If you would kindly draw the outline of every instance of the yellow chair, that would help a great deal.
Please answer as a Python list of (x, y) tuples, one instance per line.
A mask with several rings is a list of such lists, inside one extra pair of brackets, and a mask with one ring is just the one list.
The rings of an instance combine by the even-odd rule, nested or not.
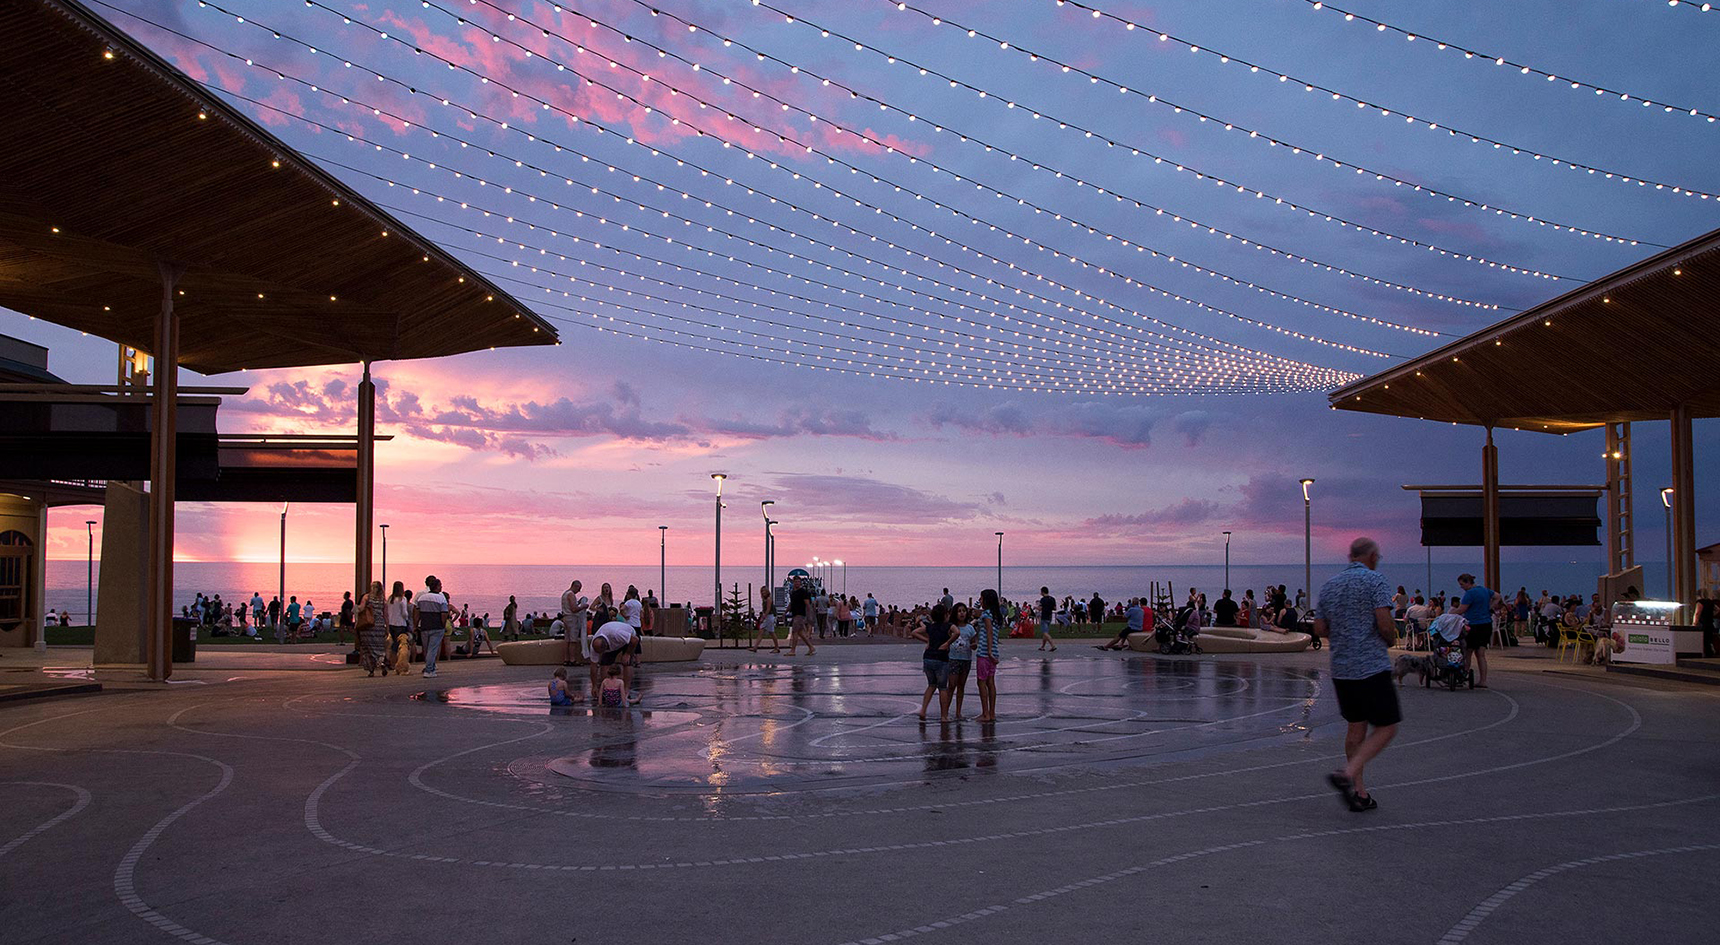
[(1593, 662), (1596, 650), (1597, 642), (1596, 637), (1586, 626), (1578, 629), (1577, 634), (1578, 645), (1577, 654), (1586, 654), (1583, 658), (1584, 663)]
[[(1556, 659), (1562, 662), (1567, 646), (1571, 649), (1572, 663), (1577, 662), (1578, 648), (1581, 642), (1581, 637), (1587, 635), (1577, 628), (1566, 627), (1562, 625), (1559, 628), (1559, 638)], [(1591, 635), (1588, 642), (1594, 642)]]

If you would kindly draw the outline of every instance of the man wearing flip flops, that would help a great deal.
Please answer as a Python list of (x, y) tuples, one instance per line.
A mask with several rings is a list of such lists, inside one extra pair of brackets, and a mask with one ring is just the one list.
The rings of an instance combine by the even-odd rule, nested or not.
[(1348, 567), (1327, 581), (1318, 595), (1314, 634), (1330, 639), (1332, 682), (1342, 716), (1348, 724), (1345, 742), (1346, 766), (1328, 775), (1328, 780), (1351, 812), (1365, 812), (1379, 806), (1363, 785), (1363, 767), (1390, 743), (1402, 718), (1392, 677), (1388, 647), (1396, 641), (1392, 588), (1376, 570), (1381, 555), (1373, 540), (1362, 536), (1351, 544)]

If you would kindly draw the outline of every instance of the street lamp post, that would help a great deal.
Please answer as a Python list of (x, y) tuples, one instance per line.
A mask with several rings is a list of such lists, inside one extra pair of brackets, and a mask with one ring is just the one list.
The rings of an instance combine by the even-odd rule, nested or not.
[(286, 608), (285, 581), (285, 568), (287, 525), (287, 516), (290, 503), (283, 503), (280, 527), (280, 548), (278, 593), (279, 613), (284, 616)]
[(1660, 494), (1665, 510), (1667, 553), (1666, 557), (1667, 569), (1667, 600), (1676, 600), (1676, 591), (1674, 587), (1674, 577), (1676, 570), (1674, 563), (1672, 515), (1671, 497), (1675, 491), (1672, 487), (1662, 488)]
[(996, 585), (994, 589), (997, 593), (1001, 605), (1002, 595), (1003, 543), (1004, 534), (1001, 530), (995, 533), (997, 540), (997, 578)]
[(832, 562), (832, 565), (841, 566), (842, 570), (842, 595), (846, 598), (846, 573), (847, 565), (844, 560), (837, 560)]
[(771, 590), (772, 600), (774, 605), (776, 587), (775, 576), (775, 538), (772, 529), (774, 525), (781, 524), (779, 520), (772, 519), (767, 517), (765, 521), (766, 533), (766, 544), (765, 548), (767, 580), (767, 585)]
[(86, 521), (88, 544), (87, 567), (86, 606), (86, 623), (93, 627), (93, 525), (97, 523), (94, 519)]
[(771, 555), (771, 520), (768, 513), (768, 508), (775, 504), (774, 500), (762, 500), (760, 504), (762, 517), (764, 522), (764, 582), (766, 587), (774, 588)]
[(1225, 557), (1224, 588), (1228, 590), (1231, 586), (1230, 579), (1230, 548), (1232, 531), (1224, 531), (1223, 533), (1225, 540)]
[(1311, 575), (1311, 507), (1310, 486), (1316, 481), (1312, 478), (1302, 478), (1300, 482), (1304, 496), (1305, 514), (1305, 580), (1304, 589), (1308, 596), (1308, 602), (1312, 602)]
[(718, 634), (717, 638), (720, 642), (720, 635), (722, 600), (720, 562), (721, 536), (722, 487), (727, 477), (725, 473), (712, 473), (711, 478), (717, 482), (715, 509), (714, 574), (715, 572), (713, 618), (713, 632)]
[(380, 524), (382, 540), (381, 579), (384, 589), (385, 594), (389, 591), (389, 585), (387, 579), (387, 539), (389, 524)]
[(662, 596), (659, 598), (663, 606), (667, 606), (670, 599), (667, 593), (666, 580), (666, 533), (668, 526), (659, 525), (660, 535), (660, 584), (659, 589)]

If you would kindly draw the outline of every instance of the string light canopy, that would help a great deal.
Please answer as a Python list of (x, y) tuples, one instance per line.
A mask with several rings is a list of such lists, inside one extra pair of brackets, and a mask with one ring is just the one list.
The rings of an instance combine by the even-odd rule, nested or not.
[(182, 268), (172, 302), (181, 327), (180, 364), (202, 372), (437, 356), (498, 346), (554, 343), (557, 332), (498, 288), (322, 170), (76, 2), (42, 0), (0, 6), (0, 81), (11, 91), (0, 99), (0, 127), (53, 131), (11, 135), (0, 157), (0, 306), (139, 348), (152, 348), (154, 319), (162, 304), (161, 260)]
[[(952, 294), (988, 303), (990, 308), (950, 300), (888, 280), (876, 279), (840, 266), (821, 264), (790, 251), (774, 250), (767, 245), (710, 225), (703, 225), (705, 232), (712, 233), (804, 261), (810, 266), (850, 276), (883, 289), (893, 289), (911, 296), (917, 304), (935, 303), (950, 305), (982, 316), (994, 316), (1005, 323), (1000, 329), (987, 322), (936, 311), (942, 318), (1006, 333), (1018, 338), (1024, 334), (1021, 328), (1044, 316), (1038, 310), (1013, 304), (978, 291), (924, 276), (809, 237), (799, 237), (851, 259), (867, 261), (889, 272), (899, 272), (921, 283), (929, 283)], [(1109, 322), (1129, 330), (1128, 334), (1087, 326), (1061, 318), (1053, 318), (1057, 325), (1071, 327), (1073, 331), (1060, 327), (1049, 329), (1058, 335), (1077, 339), (1081, 342), (1050, 339), (1077, 351), (1097, 336), (1102, 348), (1113, 350), (1113, 356), (1127, 361), (1144, 357), (1137, 349), (1140, 335), (1149, 337), (1148, 345), (1159, 353), (1154, 357), (1179, 356), (1179, 348), (1163, 346), (1160, 341), (1177, 345), (1188, 344), (1188, 339), (1217, 343), (1217, 347), (1195, 344), (1196, 348), (1209, 347), (1213, 354), (1226, 360), (1261, 365), (1271, 370), (1290, 368), (1302, 372), (1307, 366), (1278, 357), (1265, 355), (1152, 319), (1146, 319), (1178, 333), (1173, 335), (1142, 328), (1118, 321)], [(414, 194), (428, 196), (440, 203), (447, 202), (460, 210), (487, 218), (494, 216), (534, 231), (546, 232), (552, 238), (567, 238), (577, 245), (583, 241), (578, 237), (564, 234), (555, 229), (516, 219), (512, 212), (495, 209), (418, 186), (406, 184), (392, 178), (326, 158), (318, 158), (325, 163), (374, 180), (387, 186), (408, 189)], [(426, 161), (426, 165), (457, 177), (475, 181), (481, 186), (491, 186), (503, 194), (523, 198), (555, 210), (572, 211), (577, 218), (588, 216), (585, 211), (563, 206), (550, 197), (539, 197), (530, 190), (489, 181), (481, 177)], [(906, 306), (882, 296), (870, 296), (866, 291), (848, 289), (762, 264), (748, 263), (748, 267), (789, 280), (833, 290), (864, 300), (868, 299), (914, 311), (914, 306)], [(737, 257), (728, 252), (701, 248), (683, 238), (678, 239), (635, 224), (617, 223), (599, 214), (593, 217), (600, 225), (614, 226), (693, 251), (737, 262)], [(266, 110), (271, 110), (326, 131), (341, 134), (339, 128), (297, 116), (255, 99), (234, 95), (239, 99)], [(349, 140), (417, 161), (422, 160), (394, 147), (348, 132), (344, 135)], [(505, 244), (511, 241), (506, 236), (460, 226), (440, 217), (423, 218)], [(608, 198), (617, 205), (628, 201), (623, 196), (568, 178), (563, 182)], [(681, 222), (685, 226), (698, 226), (697, 221), (639, 204), (640, 211)], [(775, 294), (776, 290), (739, 280), (725, 279), (735, 285)], [(640, 261), (661, 265), (668, 262), (660, 258), (629, 252), (624, 253)], [(535, 250), (540, 256), (553, 251), (540, 245), (515, 242), (520, 250)], [(676, 270), (722, 279), (726, 278), (670, 263)], [(775, 231), (783, 229), (748, 217), (747, 223)], [(514, 161), (514, 166), (538, 171), (540, 177), (548, 174), (534, 165)], [(998, 312), (999, 307), (1021, 313), (1026, 318), (1018, 318)], [(705, 207), (717, 206), (733, 217), (734, 211), (707, 200)], [(598, 242), (584, 240), (595, 249), (612, 248)], [(876, 316), (885, 319), (893, 326), (906, 323), (884, 316)], [(1320, 376), (1332, 376), (1328, 370), (1316, 369), (1313, 373)], [(1030, 293), (1023, 293), (1048, 304), (1056, 304)], [(506, 155), (492, 152), (491, 157), (507, 159)], [(986, 285), (1000, 285), (987, 278)], [(415, 216), (419, 214), (392, 208)]]
[[(1083, 269), (1093, 268), (1102, 275), (1142, 287), (1163, 297), (1277, 333), (1327, 347), (1378, 356), (1383, 354), (1368, 349), (1329, 341), (1318, 335), (1284, 329), (1269, 321), (1241, 315), (1227, 309), (1185, 296), (1092, 262), (1071, 251), (1058, 249), (988, 218), (968, 213), (928, 198), (925, 194), (881, 175), (869, 173), (832, 152), (806, 142), (795, 136), (773, 132), (754, 120), (747, 123), (752, 132), (774, 138), (778, 143), (824, 159), (827, 163), (841, 166), (854, 174), (866, 174), (872, 182), (906, 193), (917, 200), (928, 200), (937, 209), (945, 210), (959, 219), (984, 226), (1021, 245), (1030, 246)], [(1032, 204), (1016, 194), (992, 187), (930, 162), (924, 162), (924, 166), (948, 174), (960, 182), (973, 184), (978, 188), (1069, 224), (1072, 228), (1116, 242), (1141, 254), (1276, 298), (1282, 299), (1322, 312), (1411, 333), (1431, 336), (1437, 332), (1398, 323), (1319, 302), (1281, 291), (1176, 257), (1067, 216), (1059, 211)], [(306, 6), (341, 15), (344, 24), (363, 28), (380, 38), (412, 48), (417, 54), (430, 56), (458, 70), (470, 73), (485, 83), (495, 84), (514, 95), (574, 118), (579, 117), (546, 99), (517, 88), (463, 63), (458, 63), (414, 46), (373, 25), (352, 19), (314, 0), (305, 0)], [(521, 43), (489, 33), (495, 41), (507, 43), (529, 54), (531, 59), (552, 65), (610, 93), (649, 114), (656, 110), (633, 95), (547, 56), (535, 55)], [(705, 109), (713, 104), (660, 78), (655, 80), (674, 94), (688, 96)], [(649, 74), (611, 59), (608, 66), (636, 75), (646, 82), (654, 81)], [(701, 134), (722, 138), (720, 133), (680, 119), (670, 119), (672, 123), (692, 127)], [(277, 36), (290, 39), (314, 54), (322, 53), (315, 46), (274, 30)], [(245, 18), (210, 3), (201, 6), (217, 10), (242, 23), (247, 22)], [(881, 145), (887, 153), (904, 155), (911, 163), (922, 163), (918, 158), (901, 152), (889, 145)], [(1486, 307), (1490, 306), (1441, 295), (1439, 299)], [(927, 229), (930, 233), (970, 249), (969, 245)], [(839, 130), (858, 134), (834, 121), (826, 122)], [(367, 69), (380, 81), (389, 80), (385, 74)], [(730, 111), (726, 116), (730, 122), (743, 120)], [(426, 0), (424, 7), (441, 10), (437, 5)], [(743, 146), (735, 145), (750, 155), (761, 156)], [(462, 24), (467, 22), (455, 14), (448, 13)], [(587, 50), (576, 45), (576, 51), (583, 55)], [(350, 65), (351, 59), (342, 59), (343, 64)], [(820, 178), (808, 177), (821, 184)]]
[[(976, 217), (928, 198), (886, 178), (868, 174), (869, 179), (875, 183), (892, 187), (898, 192), (906, 192), (917, 200), (926, 200), (936, 208), (946, 210), (961, 219), (983, 225), (1010, 238), (1012, 242), (1019, 240), (1042, 251), (1051, 252), (1054, 258), (1064, 260), (1083, 269), (1092, 268), (1100, 274), (1155, 293), (1162, 297), (1192, 306), (1197, 309), (1262, 328), (1282, 335), (1333, 349), (1384, 358), (1384, 353), (1360, 346), (1333, 341), (1312, 333), (1291, 330), (1180, 294), (1088, 262), (1072, 254), (1051, 248), (983, 218)], [(602, 124), (588, 117), (583, 118), (548, 99), (542, 98), (508, 84), (468, 65), (438, 56), (391, 35), (378, 27), (359, 21), (354, 21), (342, 15), (344, 24), (365, 29), (382, 40), (394, 42), (411, 49), (415, 54), (428, 56), (446, 65), (451, 69), (467, 73), (487, 84), (492, 84), (513, 96), (527, 100), (547, 111), (559, 112), (576, 124), (581, 123), (598, 131), (603, 131)], [(1042, 274), (998, 260), (1012, 271), (1026, 275), (1061, 292), (1071, 293), (1082, 299), (1135, 318), (1144, 317), (1138, 312), (1116, 304), (1096, 295), (1072, 288)], [(543, 56), (533, 56), (536, 61), (557, 65), (558, 71), (569, 72), (591, 84), (614, 94), (618, 100), (626, 101), (648, 113), (654, 111), (650, 106), (627, 93)], [(739, 145), (733, 146), (752, 157), (763, 159), (770, 169), (799, 179), (803, 177), (812, 182), (812, 186), (839, 193), (834, 186), (809, 173), (803, 174), (781, 165), (767, 156)], [(428, 95), (446, 107), (458, 109), (469, 118), (483, 118), (483, 113), (453, 104), (451, 99), (436, 97), (376, 70), (365, 67), (365, 71), (380, 81), (393, 82), (410, 93)], [(966, 252), (993, 259), (969, 244), (931, 228), (909, 223), (913, 228), (924, 232)], [(1300, 299), (1293, 299), (1304, 305), (1374, 323), (1385, 323), (1379, 320)], [(852, 174), (866, 173), (853, 164), (825, 152), (808, 147), (807, 150), (825, 159), (827, 163), (838, 164), (849, 169)], [(278, 30), (270, 30), (274, 36), (294, 43), (315, 54), (324, 54), (314, 46)], [(268, 30), (267, 26), (231, 13), (212, 4), (199, 4), (232, 17), (237, 21)], [(869, 207), (878, 213), (900, 222), (908, 223), (906, 218), (890, 214), (878, 207), (855, 200), (855, 205)], [(686, 121), (685, 126), (692, 127), (698, 134), (718, 137), (716, 132), (703, 130)], [(312, 0), (306, 0), (307, 6), (333, 13), (334, 11)], [(1184, 269), (1199, 269), (1195, 265), (1183, 260), (1175, 260)], [(651, 146), (650, 151), (655, 155), (669, 153)], [(1420, 334), (1435, 334), (1427, 330), (1408, 328)], [(1199, 270), (1215, 277), (1224, 278), (1223, 274)], [(341, 59), (343, 65), (352, 66), (352, 59)], [(1249, 285), (1258, 291), (1271, 292), (1265, 288)], [(625, 136), (629, 144), (638, 143), (630, 136)], [(1137, 252), (1152, 252), (1144, 248), (1136, 246)], [(776, 136), (785, 142), (793, 140), (783, 136)], [(1158, 320), (1149, 318), (1154, 324), (1166, 324)], [(792, 141), (796, 147), (804, 147), (799, 141)], [(288, 77), (283, 73), (274, 72), (283, 79)], [(1187, 332), (1179, 327), (1166, 325), (1176, 330)], [(263, 107), (270, 107), (263, 103), (250, 100)], [(724, 139), (724, 147), (730, 147), (731, 143)], [(986, 284), (994, 284), (993, 280), (986, 278)], [(644, 73), (630, 69), (644, 78)], [(684, 124), (678, 119), (674, 119), (674, 124)], [(372, 108), (372, 112), (380, 114), (380, 110)], [(756, 125), (752, 127), (755, 132), (760, 130)], [(497, 38), (498, 42), (512, 42)], [(609, 131), (618, 136), (622, 133)], [(1018, 293), (1024, 291), (1016, 287)]]
[[(1661, 109), (1664, 113), (1697, 118), (1707, 122), (1720, 120), (1715, 114), (1693, 107), (1673, 104), (1552, 72), (1502, 56), (1485, 53), (1470, 47), (1435, 38), (1334, 6), (1321, 0), (1302, 0), (1311, 10), (1331, 12), (1340, 16), (1347, 22), (1374, 27), (1373, 32), (1386, 34), (1439, 51), (1459, 54), (1465, 60), (1514, 74), (1530, 76), (1574, 90), (1589, 91), (1604, 101), (1614, 101)], [(1174, 34), (1152, 29), (1144, 24), (1094, 5), (1071, 0), (1055, 0), (1055, 4), (1092, 12), (1097, 18), (1132, 31), (1139, 29), (1181, 46), (1185, 46), (1226, 63), (1259, 72), (1280, 80), (1305, 84), (1310, 91), (1321, 91), (1339, 99), (1378, 109), (1378, 105), (1321, 85), (1276, 72), (1241, 58), (1216, 51), (1209, 46), (1195, 44)], [(1424, 121), (1398, 112), (1408, 123)]]
[[(1029, 168), (1065, 185), (1106, 195), (1160, 222), (1167, 220), (1219, 242), (1232, 241), (1275, 256), (1367, 283), (1450, 304), (1496, 310), (1499, 306), (1355, 271), (1282, 248), (1159, 205), (1148, 199), (1124, 193), (1047, 162), (1036, 161), (1024, 154), (974, 134), (943, 123), (932, 123), (933, 133), (953, 135), (961, 146), (1026, 163)], [(897, 153), (893, 141), (877, 132), (836, 122), (823, 113), (811, 111), (768, 90), (668, 48), (639, 37), (575, 7), (558, 5), (557, 9), (585, 19), (590, 28), (603, 30), (628, 43), (637, 44), (656, 53), (660, 58), (673, 60), (795, 114), (837, 127), (840, 133), (852, 134), (885, 153)], [(910, 122), (921, 120), (915, 112), (876, 94), (866, 92), (800, 63), (769, 54), (699, 22), (649, 6), (644, 0), (631, 0), (652, 15), (683, 24), (691, 31), (754, 55), (758, 60), (776, 63), (802, 79), (847, 93), (853, 99), (862, 100), (907, 117)], [(1556, 274), (1498, 263), (1484, 258), (1464, 257), (1505, 271), (1555, 280), (1561, 278)], [(1041, 213), (1063, 213), (1008, 192), (980, 184), (984, 190)], [(584, 51), (580, 42), (557, 27), (548, 27), (523, 16), (518, 22), (538, 28), (544, 37), (556, 37)], [(928, 158), (909, 154), (910, 161), (965, 181), (962, 175)], [(1110, 239), (1124, 240), (1121, 236), (1070, 218), (1072, 225), (1098, 231)], [(490, 0), (472, 0), (476, 4), (506, 13)], [(425, 7), (442, 10), (440, 6), (426, 0)], [(1443, 255), (1455, 254), (1429, 246)], [(1077, 129), (1092, 138), (1093, 132)], [(1158, 161), (1157, 154), (1144, 154)], [(1413, 331), (1405, 326), (1388, 325)]]
[[(1012, 382), (996, 372), (977, 375), (915, 358), (912, 368), (903, 368), (908, 376), (939, 380), (939, 382), (969, 382), (995, 388), (1004, 383), (1011, 389), (1030, 387), (1060, 391), (1125, 392), (1132, 394), (1143, 392), (1178, 392), (1214, 388), (1213, 372), (1207, 372), (1207, 379), (1199, 378), (1199, 370), (1186, 370), (1176, 367), (1176, 360), (1170, 361), (1170, 380), (1148, 387), (1107, 376), (1114, 373), (1094, 370), (1088, 379), (1081, 379), (1082, 372), (1073, 372), (1078, 379), (1050, 384), (1035, 382), (1034, 375), (1038, 372), (1018, 372), (1020, 379)], [(1301, 382), (1292, 387), (1280, 386), (1281, 382), (1271, 370), (1257, 370), (1253, 372), (1229, 371), (1230, 382), (1225, 386), (1240, 391), (1267, 391), (1271, 389), (1316, 389), (1327, 386), (1345, 376), (1342, 372), (1326, 372), (1315, 382)], [(834, 355), (814, 355), (813, 364), (828, 367)], [(839, 347), (813, 345), (809, 347), (818, 351), (834, 350)], [(518, 193), (517, 189), (498, 186), (501, 193)], [(678, 330), (676, 337), (687, 336), (685, 330)], [(335, 131), (333, 126), (325, 126), (326, 131)], [(473, 208), (473, 212), (486, 212), (480, 208)], [(520, 249), (525, 251), (525, 244), (519, 244)], [(899, 364), (906, 358), (896, 358)], [(568, 256), (561, 256), (562, 260), (568, 260)], [(347, 170), (359, 171), (347, 166)], [(1260, 365), (1266, 369), (1272, 365)]]
[[(1209, 180), (1222, 189), (1273, 201), (1273, 205), (1303, 212), (1305, 216), (1388, 240), (1431, 249), (1444, 255), (1483, 263), (1487, 266), (1526, 275), (1545, 276), (1541, 271), (1512, 266), (1457, 251), (1446, 251), (1429, 244), (1347, 220), (1341, 215), (1307, 206), (1243, 183), (1223, 178), (1204, 168), (1155, 153), (1148, 147), (1114, 138), (1069, 119), (1052, 116), (1042, 111), (1026, 110), (1035, 120), (1044, 119), (1059, 128), (1111, 147), (1126, 147), (1132, 156), (1149, 158), (1155, 166), (1167, 166), (1179, 173), (1191, 173), (1199, 180)], [(1408, 184), (1413, 191), (1495, 214), (1508, 220), (1528, 223), (1598, 240), (1631, 245), (1662, 245), (1634, 237), (1576, 226), (1453, 194), (1432, 190), (1381, 174), (1375, 179), (1401, 186)], [(754, 2), (759, 7), (784, 15), (786, 22), (818, 30), (820, 35), (884, 57), (889, 64), (899, 63), (987, 99), (1013, 109), (1012, 102), (984, 88), (894, 54), (879, 47), (790, 15), (765, 2)], [(942, 25), (942, 19), (933, 16), (934, 25)], [(896, 4), (899, 10), (909, 9), (905, 4)]]
[[(1395, 186), (1411, 186), (1429, 195), (1462, 202), (1465, 207), (1480, 207), (1482, 202), (1353, 162), (1340, 161), (1319, 150), (1295, 144), (1195, 108), (1181, 104), (1069, 63), (1027, 49), (990, 33), (943, 18), (911, 4), (895, 3), (897, 11), (914, 13), (939, 25), (966, 32), (970, 37), (984, 39), (1044, 67), (1088, 79), (1090, 84), (1101, 85), (1136, 97), (1201, 123), (1214, 123), (1229, 131), (1241, 132), (1246, 139), (1286, 150), (1277, 153), (1308, 157)], [(1440, 124), (1353, 99), (1361, 109), (1374, 108), (1386, 116), (1404, 119), (1498, 151), (1532, 159), (1626, 185), (1634, 185), (1686, 197), (1713, 199), (1720, 195), (1683, 184), (1649, 179), (1552, 155), (1480, 135), (1449, 128)], [(1307, 82), (1307, 92), (1321, 88)], [(1159, 33), (1165, 42), (1169, 42), (1169, 34)], [(765, 5), (762, 0), (754, 0), (754, 5)], [(1189, 47), (1196, 53), (1202, 51), (1196, 46)], [(1344, 96), (1328, 90), (1335, 98)], [(1281, 82), (1290, 78), (1280, 75)]]

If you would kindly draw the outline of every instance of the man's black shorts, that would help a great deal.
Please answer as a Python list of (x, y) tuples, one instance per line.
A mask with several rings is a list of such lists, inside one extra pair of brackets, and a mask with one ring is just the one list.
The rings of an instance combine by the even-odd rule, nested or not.
[(1333, 679), (1333, 685), (1342, 717), (1349, 723), (1365, 722), (1376, 727), (1398, 724), (1402, 719), (1397, 696), (1390, 670), (1360, 679)]
[(1464, 633), (1462, 642), (1465, 650), (1472, 651), (1484, 649), (1489, 646), (1494, 630), (1494, 625), (1490, 622), (1479, 624), (1471, 624)]
[[(627, 655), (631, 649), (631, 644), (617, 649), (608, 649), (600, 653), (596, 653), (598, 660), (598, 665), (605, 667), (615, 664), (619, 658)], [(629, 665), (624, 662), (623, 665)]]

